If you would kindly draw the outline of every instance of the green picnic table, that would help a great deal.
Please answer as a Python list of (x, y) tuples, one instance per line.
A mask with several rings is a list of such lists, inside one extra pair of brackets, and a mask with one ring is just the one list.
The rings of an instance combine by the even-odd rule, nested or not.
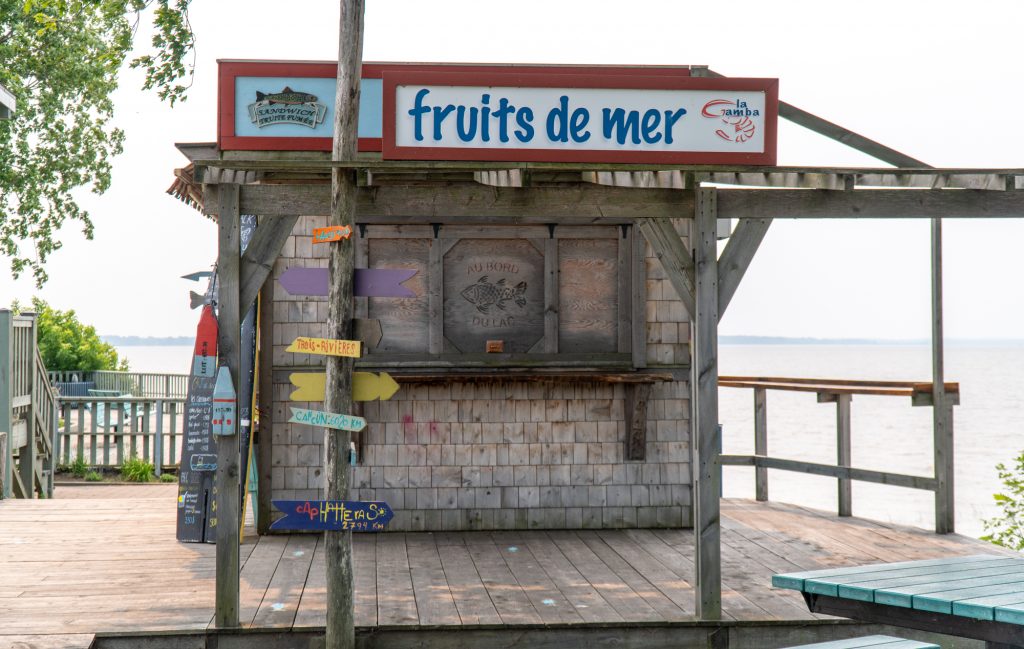
[(810, 611), (865, 621), (983, 640), (990, 649), (1024, 648), (1024, 556), (998, 555), (968, 556), (828, 569), (776, 575), (772, 577), (772, 586), (801, 591)]

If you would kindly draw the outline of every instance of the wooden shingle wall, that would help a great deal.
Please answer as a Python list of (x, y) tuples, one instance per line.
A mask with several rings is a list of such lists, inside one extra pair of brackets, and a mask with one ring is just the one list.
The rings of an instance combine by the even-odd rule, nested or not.
[[(433, 530), (569, 528), (674, 527), (690, 524), (691, 499), (689, 386), (686, 380), (654, 384), (647, 405), (646, 453), (643, 461), (625, 461), (625, 387), (606, 383), (510, 382), (403, 386), (389, 401), (362, 404), (368, 426), (362, 433), (362, 456), (352, 475), (352, 499), (387, 501), (396, 512), (389, 530)], [(323, 429), (288, 423), (289, 405), (322, 410), (321, 403), (290, 402), (289, 368), (309, 369), (321, 364), (322, 358), (283, 351), (296, 336), (324, 337), (327, 307), (325, 299), (291, 296), (275, 281), (272, 363), (275, 369), (271, 436), (271, 497), (278, 500), (323, 497)], [(688, 363), (689, 317), (649, 249), (646, 254), (647, 367), (677, 366), (683, 377)], [(275, 265), (274, 278), (291, 266), (327, 267), (327, 247), (310, 243), (311, 229), (325, 225), (324, 217), (302, 217)]]

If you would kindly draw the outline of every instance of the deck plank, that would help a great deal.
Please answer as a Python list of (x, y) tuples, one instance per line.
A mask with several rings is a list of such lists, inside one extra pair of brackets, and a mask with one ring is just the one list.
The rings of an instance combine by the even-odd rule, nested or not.
[(435, 542), (431, 534), (406, 534), (406, 544), (411, 576), (420, 624), (437, 625), (457, 625), (461, 623), (460, 615), (456, 607)]
[(378, 625), (404, 625), (417, 624), (419, 620), (406, 545), (406, 535), (402, 533), (380, 535), (376, 547), (376, 555), (377, 577), (376, 584), (377, 593)]
[[(488, 624), (500, 624), (502, 620), (478, 572), (467, 547), (464, 543), (439, 543), (438, 549), (442, 566), (451, 586), (454, 603), (458, 611), (461, 623), (465, 625)], [(445, 538), (438, 541), (448, 541), (451, 539)]]
[(298, 610), (301, 598), (310, 569), (319, 535), (301, 534), (289, 535), (285, 548), (262, 601), (253, 620), (252, 626), (262, 628), (291, 628)]

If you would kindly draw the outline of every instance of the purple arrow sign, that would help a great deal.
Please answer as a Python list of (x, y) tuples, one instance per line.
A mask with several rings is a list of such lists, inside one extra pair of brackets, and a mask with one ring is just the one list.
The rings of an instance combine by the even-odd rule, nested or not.
[[(418, 271), (414, 269), (355, 269), (353, 292), (355, 296), (368, 297), (418, 297), (415, 293), (401, 284), (415, 275)], [(325, 268), (312, 268), (294, 267), (286, 270), (279, 279), (282, 286), (290, 295), (327, 296), (329, 289), (329, 271)]]

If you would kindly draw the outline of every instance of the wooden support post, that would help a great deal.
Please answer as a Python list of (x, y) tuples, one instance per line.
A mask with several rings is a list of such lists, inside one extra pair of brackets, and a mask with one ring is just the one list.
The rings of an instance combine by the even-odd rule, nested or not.
[(647, 406), (651, 391), (651, 383), (641, 383), (637, 384), (626, 384), (625, 389), (626, 451), (625, 455), (627, 460), (638, 461), (645, 459), (646, 447)]
[[(158, 398), (155, 405), (155, 412), (156, 422), (153, 451), (153, 457), (155, 474), (159, 477), (162, 473), (162, 466), (164, 458), (164, 448), (163, 427), (164, 401)], [(167, 390), (165, 390), (165, 395), (167, 394)]]
[[(234, 435), (217, 436), (218, 461), (216, 475), (216, 569), (215, 624), (217, 628), (230, 628), (239, 626), (239, 448), (238, 421), (233, 421)], [(217, 270), (219, 284), (218, 335), (219, 364), (228, 368), (234, 386), (240, 386), (240, 362), (241, 358), (240, 329), (240, 244), (239, 187), (235, 185), (219, 185), (218, 190), (218, 263)]]
[[(762, 456), (767, 456), (768, 452), (767, 441), (767, 413), (766, 408), (767, 390), (762, 387), (754, 388), (754, 439), (755, 455)], [(764, 467), (756, 467), (755, 472), (755, 496), (757, 501), (768, 502), (768, 470)]]
[(2, 491), (0, 498), (12, 498), (13, 468), (13, 445), (14, 441), (12, 409), (13, 395), (13, 313), (7, 309), (0, 309), (0, 432), (6, 433), (5, 456), (0, 460), (3, 464)]
[(35, 498), (37, 494), (37, 486), (35, 478), (35, 468), (37, 457), (36, 432), (36, 400), (39, 396), (35, 393), (34, 368), (34, 358), (37, 341), (36, 321), (35, 314), (22, 314), (32, 316), (32, 321), (29, 339), (26, 346), (23, 350), (25, 367), (28, 372), (27, 381), (29, 404), (25, 417), (26, 435), (25, 444), (21, 449), (19, 455), (19, 468), (21, 479), (26, 491), (25, 498)]
[(268, 533), (271, 522), (272, 461), (273, 399), (273, 333), (274, 329), (273, 304), (273, 278), (269, 274), (262, 288), (259, 302), (260, 318), (260, 353), (258, 359), (259, 388), (258, 413), (259, 424), (256, 436), (256, 463), (258, 474), (256, 485), (257, 493), (254, 503), (254, 509), (257, 533), (263, 535)]
[(933, 394), (933, 434), (935, 478), (936, 482), (935, 499), (935, 531), (940, 534), (953, 533), (955, 528), (954, 491), (954, 443), (952, 413), (952, 404), (945, 393), (944, 384), (943, 310), (942, 283), (942, 238), (941, 219), (936, 218), (931, 221), (931, 266)]
[(717, 332), (718, 314), (716, 189), (697, 188), (696, 193), (693, 245), (695, 253), (695, 289), (693, 387), (695, 415), (692, 427), (696, 454), (695, 483), (696, 616), (702, 620), (717, 620), (721, 618), (720, 479), (720, 429), (718, 425), (718, 399)]
[[(836, 399), (837, 427), (837, 452), (838, 466), (850, 467), (852, 462), (851, 437), (851, 412), (852, 394), (837, 394)], [(841, 478), (838, 481), (838, 515), (842, 517), (852, 516), (852, 480)]]
[[(340, 11), (339, 52), (335, 104), (335, 116), (332, 161), (355, 161), (357, 150), (357, 126), (360, 90), (364, 15), (364, 0), (341, 0)], [(351, 531), (325, 531), (327, 586), (326, 649), (351, 649), (355, 648), (354, 627), (354, 590)], [(354, 312), (353, 286), (355, 241), (342, 241), (330, 243), (328, 313), (326, 332), (328, 338), (350, 339)], [(349, 459), (351, 432), (326, 428), (326, 449), (325, 468), (328, 500), (342, 500), (348, 497), (350, 470)], [(330, 356), (326, 359), (326, 391), (324, 405), (326, 412), (352, 414), (353, 358)], [(333, 168), (330, 226), (348, 226), (354, 231), (358, 189), (354, 171)]]

